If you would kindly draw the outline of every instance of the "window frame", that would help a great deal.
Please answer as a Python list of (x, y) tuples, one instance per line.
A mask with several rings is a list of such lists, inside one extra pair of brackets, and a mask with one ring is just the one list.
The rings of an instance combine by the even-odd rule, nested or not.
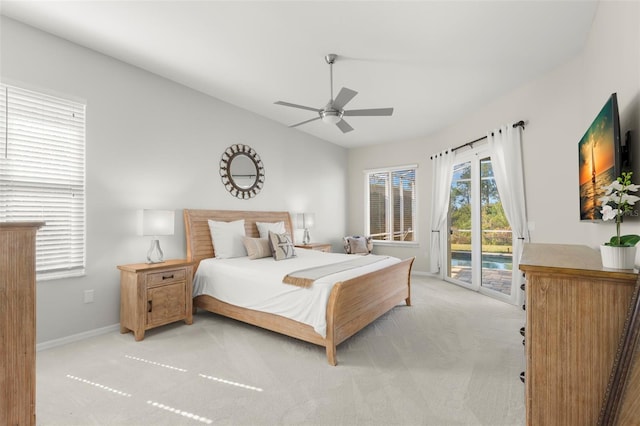
[(41, 281), (82, 276), (86, 274), (87, 243), (86, 161), (87, 141), (86, 135), (87, 105), (86, 101), (37, 88), (1, 81), (0, 86), (0, 148), (0, 166), (5, 169), (0, 172), (0, 219), (8, 222), (41, 221), (46, 223), (36, 235), (36, 280)]
[[(414, 172), (414, 187), (415, 199), (413, 205), (412, 219), (413, 223), (412, 229), (414, 238), (413, 241), (383, 240), (372, 239), (373, 245), (386, 246), (399, 246), (406, 247), (419, 245), (418, 236), (418, 184), (419, 168), (417, 164), (404, 165), (371, 169), (367, 169), (363, 171), (364, 177), (364, 197), (365, 201), (364, 222), (364, 229), (365, 235), (371, 235), (370, 212), (370, 189), (369, 185), (370, 179), (370, 175), (378, 173), (387, 173), (390, 179), (393, 172), (409, 170)], [(386, 214), (387, 225), (393, 225), (391, 217), (387, 210)], [(393, 205), (392, 194), (389, 194), (391, 200), (389, 210)]]

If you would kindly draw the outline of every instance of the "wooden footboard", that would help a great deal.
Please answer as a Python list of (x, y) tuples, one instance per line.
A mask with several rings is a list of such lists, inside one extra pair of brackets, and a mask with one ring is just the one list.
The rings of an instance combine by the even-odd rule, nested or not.
[(327, 307), (327, 326), (326, 349), (328, 362), (332, 365), (336, 365), (336, 346), (365, 327), (403, 301), (410, 307), (410, 276), (412, 265), (415, 259), (413, 257), (380, 270), (356, 277), (349, 280), (337, 283), (332, 290)]

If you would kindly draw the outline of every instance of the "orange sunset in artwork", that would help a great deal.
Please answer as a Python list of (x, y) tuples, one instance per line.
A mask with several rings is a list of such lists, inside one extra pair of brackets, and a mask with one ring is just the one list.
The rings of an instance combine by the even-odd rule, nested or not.
[(604, 195), (604, 187), (610, 184), (616, 177), (615, 167), (616, 163), (616, 148), (614, 126), (613, 104), (610, 100), (600, 112), (579, 143), (579, 173), (580, 195), (580, 208), (581, 220), (597, 220), (602, 218), (600, 211), (601, 207), (598, 199)]

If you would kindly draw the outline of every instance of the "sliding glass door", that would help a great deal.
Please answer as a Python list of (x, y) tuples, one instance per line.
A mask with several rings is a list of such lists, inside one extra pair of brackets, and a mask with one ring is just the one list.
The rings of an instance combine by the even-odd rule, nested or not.
[(448, 277), (468, 287), (473, 287), (474, 281), (472, 277), (473, 270), (472, 266), (474, 258), (472, 225), (474, 221), (472, 217), (473, 210), (472, 206), (473, 194), (472, 165), (471, 161), (454, 164), (450, 198), (448, 251), (447, 255), (448, 263)]
[(453, 171), (448, 222), (449, 228), (447, 250), (447, 280), (474, 290), (514, 303), (512, 296), (512, 233), (504, 213), (494, 178), (491, 159), (484, 151), (474, 150), (461, 156)]

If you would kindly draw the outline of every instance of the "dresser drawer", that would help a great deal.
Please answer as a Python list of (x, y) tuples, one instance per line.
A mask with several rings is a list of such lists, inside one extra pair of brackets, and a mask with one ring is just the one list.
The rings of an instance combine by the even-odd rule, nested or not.
[(152, 287), (164, 285), (186, 280), (186, 270), (183, 268), (180, 269), (175, 269), (152, 273), (147, 274), (147, 288)]

